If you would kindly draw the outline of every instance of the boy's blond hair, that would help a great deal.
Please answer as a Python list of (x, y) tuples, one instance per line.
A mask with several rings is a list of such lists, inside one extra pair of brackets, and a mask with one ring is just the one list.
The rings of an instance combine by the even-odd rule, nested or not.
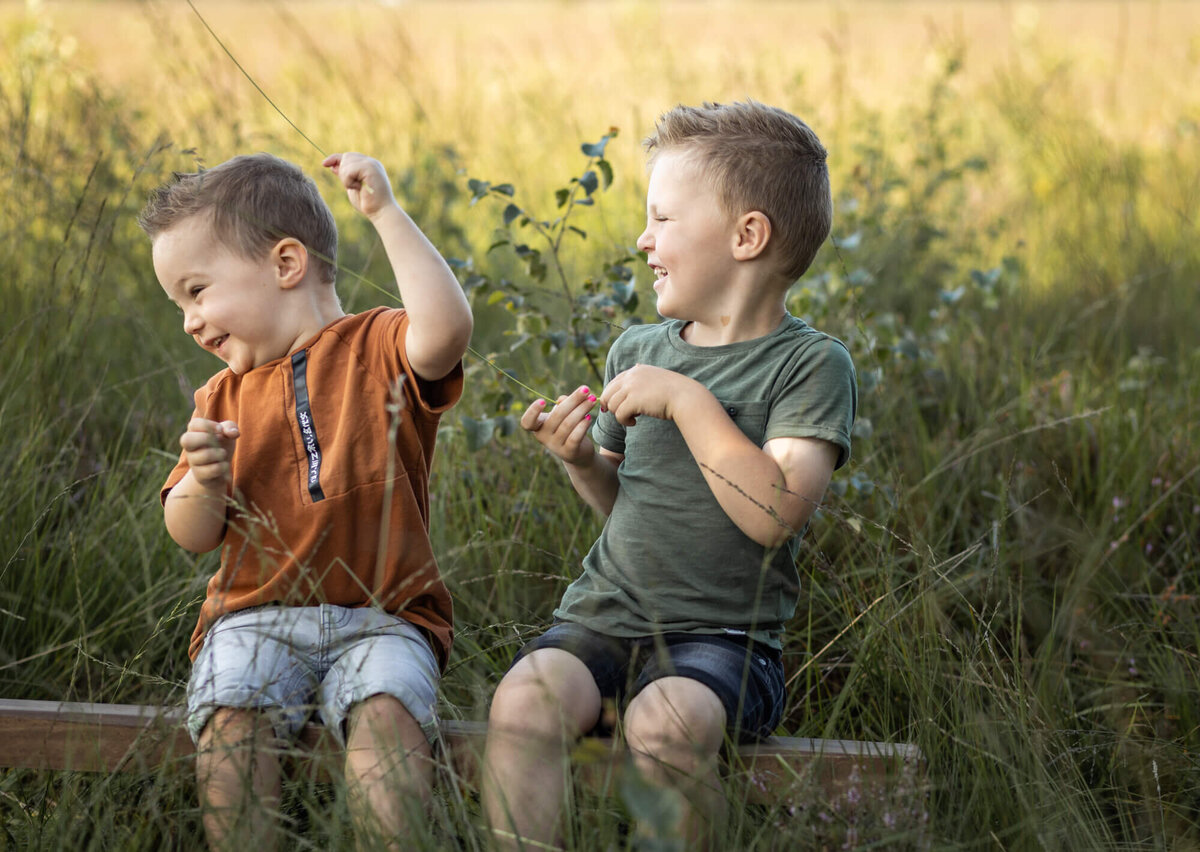
[(153, 191), (137, 222), (151, 239), (195, 215), (207, 216), (215, 238), (228, 249), (249, 260), (261, 259), (281, 238), (291, 237), (300, 241), (306, 248), (320, 280), (332, 284), (336, 276), (337, 232), (333, 216), (312, 179), (293, 164), (268, 153), (236, 156), (213, 168), (191, 173), (174, 173), (172, 180)]
[(833, 207), (826, 159), (827, 152), (810, 126), (784, 110), (750, 100), (731, 104), (705, 103), (698, 107), (678, 106), (661, 116), (653, 134), (644, 143), (652, 164), (657, 153), (674, 149), (693, 152), (703, 173), (710, 179), (727, 214), (736, 217), (753, 210), (766, 214), (773, 228), (768, 250), (774, 252), (780, 272), (793, 282), (807, 270), (831, 229)]

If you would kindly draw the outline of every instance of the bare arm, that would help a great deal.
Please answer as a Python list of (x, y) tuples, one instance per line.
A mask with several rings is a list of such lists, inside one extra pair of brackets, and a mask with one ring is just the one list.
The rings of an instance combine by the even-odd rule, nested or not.
[(333, 154), (323, 162), (339, 177), (347, 191), (352, 205), (369, 219), (377, 230), (396, 278), (401, 300), (411, 319), (406, 344), (409, 362), (419, 377), (432, 381), (442, 378), (458, 364), (465, 352), (473, 329), (473, 317), (465, 295), (449, 267), (433, 245), (396, 201), (385, 171), (378, 161), (360, 154)]
[(635, 427), (636, 417), (645, 415), (674, 420), (713, 493), (726, 514), (747, 536), (766, 547), (778, 547), (803, 527), (822, 498), (836, 464), (837, 446), (819, 439), (781, 438), (768, 441), (764, 448), (753, 443), (728, 416), (716, 398), (703, 385), (683, 375), (659, 368), (639, 365), (618, 375), (605, 389), (601, 402), (625, 425)]
[(591, 462), (585, 466), (564, 463), (571, 482), (576, 491), (587, 504), (604, 516), (610, 515), (619, 490), (617, 469), (625, 456), (601, 448), (594, 452)]
[(180, 547), (195, 552), (207, 552), (219, 547), (224, 540), (228, 491), (231, 473), (230, 462), (238, 433), (236, 425), (229, 421), (219, 423), (201, 418), (194, 418), (179, 441), (188, 461), (189, 469), (181, 481), (170, 490), (164, 505), (164, 520), (170, 536)]
[(601, 448), (597, 450), (587, 433), (592, 424), (591, 411), (598, 398), (584, 385), (567, 396), (560, 397), (551, 411), (547, 412), (545, 400), (537, 400), (527, 410), (520, 421), (522, 427), (533, 434), (534, 438), (563, 462), (573, 487), (583, 500), (596, 511), (606, 516), (610, 514), (618, 492), (617, 468), (623, 459), (622, 455)]

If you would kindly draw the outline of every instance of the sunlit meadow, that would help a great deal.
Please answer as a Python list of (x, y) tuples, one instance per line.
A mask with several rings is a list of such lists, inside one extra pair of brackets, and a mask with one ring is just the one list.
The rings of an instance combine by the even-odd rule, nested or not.
[[(444, 421), (433, 487), (435, 544), (457, 605), (457, 644), (443, 688), (445, 717), (479, 719), (514, 649), (541, 626), (600, 528), (553, 461), (511, 428), (527, 401), (589, 380), (622, 323), (655, 318), (648, 278), (632, 246), (644, 217), (642, 139), (658, 113), (676, 103), (756, 97), (806, 117), (828, 145), (837, 209), (833, 238), (788, 299), (792, 311), (848, 342), (857, 363), (862, 398), (852, 463), (839, 473), (801, 551), (804, 596), (787, 639), (788, 703), (781, 735), (916, 742), (927, 757), (923, 774), (901, 774), (888, 786), (829, 794), (812, 785), (781, 805), (736, 807), (727, 849), (1200, 849), (1200, 678), (1197, 563), (1200, 558), (1200, 343), (1200, 5), (1180, 2), (472, 3), (195, 3), (0, 3), (0, 697), (181, 704), (188, 671), (185, 649), (214, 557), (183, 554), (164, 533), (157, 495), (190, 408), (190, 391), (220, 366), (190, 343), (151, 274), (148, 245), (133, 221), (148, 191), (171, 173), (262, 149), (296, 160), (317, 178), (343, 230), (339, 287), (348, 309), (395, 303), (383, 254), (329, 177), (317, 174), (323, 151), (362, 149), (387, 164), (401, 201), (455, 266), (478, 316), (465, 399)], [(0, 770), (0, 848), (194, 849), (203, 845), (189, 768), (185, 762), (116, 776)], [(337, 786), (295, 779), (285, 799), (290, 846), (352, 848), (343, 796)], [(565, 840), (574, 849), (645, 848), (628, 828), (633, 794), (578, 796)], [(445, 784), (413, 849), (484, 848), (475, 791)], [(734, 767), (728, 793), (746, 796)]]

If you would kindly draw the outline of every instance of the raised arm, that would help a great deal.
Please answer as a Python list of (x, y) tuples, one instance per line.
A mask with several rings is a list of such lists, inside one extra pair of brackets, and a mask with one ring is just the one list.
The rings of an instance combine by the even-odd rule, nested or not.
[(701, 383), (680, 374), (657, 367), (638, 365), (616, 376), (605, 389), (600, 401), (626, 426), (634, 426), (639, 415), (674, 420), (720, 506), (744, 534), (766, 547), (778, 547), (803, 527), (823, 497), (836, 463), (838, 450), (834, 444), (819, 439), (787, 438), (773, 439), (761, 448), (749, 439), (728, 416), (717, 399)]
[(411, 319), (406, 345), (409, 362), (419, 377), (432, 381), (442, 378), (459, 363), (470, 340), (473, 324), (471, 310), (461, 287), (441, 255), (396, 201), (385, 171), (378, 161), (357, 153), (330, 154), (323, 163), (337, 175), (346, 189), (352, 205), (370, 220), (379, 234), (396, 278), (400, 297)]

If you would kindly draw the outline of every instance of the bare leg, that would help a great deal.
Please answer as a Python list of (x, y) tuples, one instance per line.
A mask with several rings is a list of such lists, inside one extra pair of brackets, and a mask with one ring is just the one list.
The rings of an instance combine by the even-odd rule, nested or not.
[(196, 774), (203, 823), (209, 846), (216, 850), (235, 849), (251, 849), (267, 852), (276, 848), (278, 842), (281, 777), (274, 732), (267, 718), (259, 711), (219, 707), (202, 731), (197, 745)]
[(423, 819), (430, 799), (434, 771), (431, 746), (420, 726), (399, 700), (387, 694), (377, 694), (352, 707), (348, 718), (345, 775), (350, 798), (350, 807), (361, 849), (365, 833), (372, 832), (383, 839), (389, 848), (405, 849), (409, 830), (416, 820)]
[(724, 739), (726, 713), (717, 695), (705, 685), (693, 679), (673, 676), (655, 680), (633, 699), (625, 713), (625, 734), (636, 768), (652, 783), (681, 793), (682, 815), (677, 830), (689, 849), (710, 849), (724, 824), (726, 805), (717, 770), (719, 752)]
[(482, 795), (484, 810), (499, 849), (542, 849), (556, 842), (564, 789), (569, 770), (569, 753), (576, 739), (595, 725), (601, 710), (601, 697), (595, 682), (585, 665), (575, 656), (561, 649), (547, 648), (534, 651), (522, 659), (504, 677), (493, 698), (483, 766)]

